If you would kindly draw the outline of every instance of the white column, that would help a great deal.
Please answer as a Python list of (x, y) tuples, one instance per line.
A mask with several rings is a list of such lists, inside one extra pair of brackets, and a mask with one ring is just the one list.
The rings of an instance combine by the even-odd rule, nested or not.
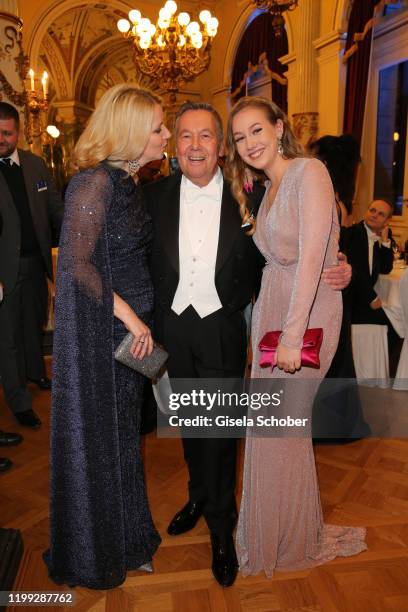
[(230, 86), (228, 85), (211, 90), (212, 97), (211, 101), (216, 110), (218, 111), (221, 117), (225, 132), (227, 125), (228, 121), (228, 117), (231, 106), (230, 91)]
[(295, 53), (290, 53), (280, 57), (279, 60), (280, 62), (288, 67), (288, 69), (285, 74), (288, 82), (287, 88), (288, 104), (288, 108), (287, 115), (291, 119), (296, 111), (297, 105), (296, 95), (297, 97), (297, 57)]
[(302, 0), (299, 4), (299, 18), (296, 41), (296, 93), (291, 109), (294, 132), (305, 145), (316, 136), (318, 127), (318, 68), (316, 60), (316, 53), (312, 43), (318, 35), (319, 31), (320, 3), (313, 0)]
[(347, 68), (342, 60), (343, 52), (346, 42), (346, 33), (341, 30), (335, 30), (312, 42), (318, 54), (317, 60), (319, 71), (318, 105), (319, 119), (319, 134), (322, 135), (328, 134), (337, 135), (342, 133), (343, 123), (345, 91)]
[(312, 42), (318, 36), (319, 30), (319, 12), (318, 3), (313, 0), (302, 0), (299, 6), (300, 16), (299, 30), (297, 41), (297, 49), (298, 65), (297, 72), (298, 80), (297, 103), (297, 112), (317, 112), (317, 93), (318, 69), (315, 52)]

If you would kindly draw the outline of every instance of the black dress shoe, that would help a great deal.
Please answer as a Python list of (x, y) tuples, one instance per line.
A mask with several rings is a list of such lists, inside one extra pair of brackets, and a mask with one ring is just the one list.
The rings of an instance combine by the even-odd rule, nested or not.
[(167, 530), (169, 535), (179, 535), (193, 529), (203, 513), (203, 503), (199, 502), (193, 502), (189, 501), (174, 517), (170, 523)]
[(22, 426), (34, 429), (38, 429), (41, 425), (41, 421), (33, 410), (31, 409), (25, 411), (13, 414), (19, 423)]
[(23, 439), (23, 438), (20, 434), (16, 433), (6, 432), (0, 431), (0, 447), (17, 445), (21, 443)]
[(52, 385), (51, 379), (47, 377), (43, 377), (39, 379), (30, 379), (30, 382), (35, 383), (40, 389), (45, 390), (50, 390)]
[(10, 469), (12, 465), (12, 462), (7, 458), (0, 458), (0, 472), (4, 472)]
[(212, 564), (212, 571), (215, 578), (220, 585), (224, 587), (232, 586), (236, 578), (238, 570), (238, 563), (233, 539), (231, 535), (221, 537), (211, 533), (211, 539), (213, 559)]

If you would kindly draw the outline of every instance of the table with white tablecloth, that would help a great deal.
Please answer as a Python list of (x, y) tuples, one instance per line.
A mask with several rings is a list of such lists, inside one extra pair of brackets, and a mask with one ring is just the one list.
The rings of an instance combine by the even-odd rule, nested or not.
[(400, 295), (400, 282), (404, 272), (408, 269), (407, 266), (403, 266), (398, 262), (396, 262), (391, 272), (386, 275), (380, 275), (374, 288), (377, 294), (382, 301), (383, 309), (398, 335), (403, 339), (405, 334), (404, 331), (402, 309)]
[(397, 370), (393, 386), (394, 390), (408, 391), (408, 281), (408, 267), (396, 262), (393, 269), (389, 275), (380, 275), (375, 287), (377, 293), (381, 299), (383, 304), (383, 308), (386, 314), (399, 336), (404, 339)]

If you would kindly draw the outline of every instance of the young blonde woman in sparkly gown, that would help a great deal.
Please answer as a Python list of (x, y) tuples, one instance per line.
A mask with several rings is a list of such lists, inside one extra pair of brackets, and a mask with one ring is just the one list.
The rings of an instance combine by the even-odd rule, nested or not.
[[(342, 295), (320, 280), (323, 269), (336, 264), (339, 228), (332, 184), (325, 166), (318, 160), (303, 157), (301, 147), (295, 139), (284, 113), (272, 102), (259, 98), (242, 98), (233, 109), (229, 118), (227, 172), (232, 181), (233, 193), (239, 203), (244, 224), (249, 215), (243, 190), (245, 169), (249, 167), (266, 175), (266, 192), (258, 214), (253, 238), (266, 260), (260, 293), (254, 309), (252, 328), (252, 345), (253, 351), (252, 378), (278, 380), (286, 384), (286, 403), (292, 415), (310, 418), (313, 401), (321, 380), (325, 376), (337, 347), (342, 315)], [(276, 570), (299, 570), (321, 564), (338, 556), (353, 555), (365, 549), (365, 529), (327, 525), (323, 521), (311, 437), (258, 437), (249, 430), (246, 445), (243, 492), (237, 534), (237, 549), (241, 573), (251, 576), (263, 570), (268, 577)], [(323, 328), (323, 341), (320, 353), (320, 369), (301, 367), (301, 347), (306, 328)], [(277, 351), (277, 366), (272, 369), (259, 367), (260, 352), (258, 346), (265, 332), (282, 329)]]

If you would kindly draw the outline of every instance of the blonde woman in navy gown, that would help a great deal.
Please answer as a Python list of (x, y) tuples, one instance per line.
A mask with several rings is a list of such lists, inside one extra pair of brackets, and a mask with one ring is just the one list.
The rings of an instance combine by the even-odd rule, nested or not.
[[(252, 328), (253, 358), (251, 377), (282, 381), (299, 379), (297, 384), (286, 384), (285, 405), (293, 416), (310, 418), (314, 396), (330, 364), (337, 347), (342, 313), (341, 294), (320, 280), (323, 269), (336, 263), (339, 231), (334, 195), (330, 178), (325, 167), (320, 161), (303, 157), (301, 148), (295, 139), (285, 115), (273, 102), (260, 98), (242, 98), (232, 110), (229, 121), (227, 169), (244, 223), (249, 216), (243, 189), (246, 166), (266, 175), (266, 192), (257, 216), (254, 241), (266, 259), (260, 293), (254, 309)], [(323, 563), (339, 555), (351, 555), (365, 549), (365, 529), (324, 525), (312, 445), (310, 437), (261, 437), (249, 435), (246, 445), (243, 492), (237, 534), (237, 549), (241, 573), (245, 575), (256, 574), (263, 570), (270, 577), (275, 570), (299, 570)], [(324, 336), (320, 354), (321, 365), (319, 369), (301, 367), (301, 345), (306, 328), (323, 328)], [(265, 332), (282, 329), (277, 352), (277, 368), (260, 368), (258, 345)]]
[(145, 489), (139, 431), (145, 379), (133, 370), (115, 361), (114, 350), (130, 330), (135, 338), (131, 351), (139, 359), (152, 350), (153, 289), (148, 262), (152, 238), (152, 222), (146, 210), (137, 180), (137, 169), (153, 159), (161, 159), (170, 133), (163, 124), (163, 114), (159, 99), (152, 93), (133, 85), (114, 86), (104, 94), (75, 148), (74, 159), (78, 171), (68, 186), (58, 260), (53, 368), (51, 439), (51, 523), (50, 546), (44, 557), (54, 582), (100, 589), (112, 588), (124, 582), (127, 570), (148, 569), (161, 539), (152, 521)]

